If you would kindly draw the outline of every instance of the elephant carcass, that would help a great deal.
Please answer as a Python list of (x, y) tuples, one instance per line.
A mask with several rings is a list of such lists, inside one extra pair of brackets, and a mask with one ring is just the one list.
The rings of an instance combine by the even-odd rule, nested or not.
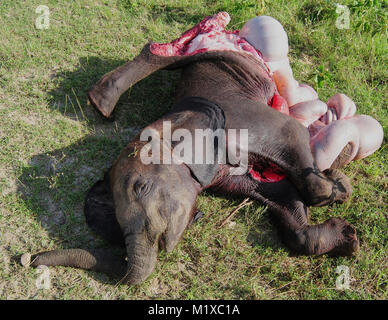
[[(32, 265), (64, 265), (100, 271), (120, 276), (125, 283), (134, 284), (144, 281), (153, 271), (159, 250), (171, 251), (194, 218), (196, 196), (205, 189), (230, 195), (249, 197), (267, 205), (285, 243), (291, 250), (301, 254), (351, 255), (359, 248), (355, 229), (342, 219), (330, 219), (322, 224), (312, 225), (308, 223), (308, 206), (321, 206), (347, 200), (351, 192), (349, 180), (340, 171), (331, 169), (321, 172), (316, 166), (310, 150), (308, 130), (286, 114), (282, 98), (278, 95), (275, 84), (259, 52), (235, 34), (224, 30), (229, 18), (225, 12), (205, 18), (201, 23), (186, 32), (178, 39), (166, 44), (148, 43), (135, 59), (103, 76), (101, 80), (89, 90), (89, 100), (106, 117), (110, 116), (120, 96), (137, 82), (160, 69), (183, 69), (175, 106), (166, 115), (144, 129), (158, 134), (163, 150), (169, 137), (164, 135), (163, 128), (165, 122), (170, 123), (172, 132), (179, 129), (184, 129), (193, 134), (198, 128), (210, 133), (219, 130), (238, 132), (247, 130), (248, 143), (243, 145), (239, 139), (225, 141), (226, 150), (233, 148), (248, 154), (247, 170), (239, 175), (231, 174), (234, 164), (229, 162), (195, 163), (189, 161), (178, 163), (145, 164), (141, 157), (142, 151), (148, 142), (140, 140), (140, 134), (123, 150), (103, 180), (96, 183), (89, 192), (85, 201), (85, 213), (88, 224), (106, 240), (126, 246), (127, 258), (113, 255), (109, 250), (90, 250), (78, 249), (58, 250), (37, 254), (32, 257)], [(227, 51), (223, 45), (220, 50), (203, 46), (206, 35), (213, 33), (220, 39), (227, 38), (230, 44)], [(194, 155), (201, 150), (193, 148)]]

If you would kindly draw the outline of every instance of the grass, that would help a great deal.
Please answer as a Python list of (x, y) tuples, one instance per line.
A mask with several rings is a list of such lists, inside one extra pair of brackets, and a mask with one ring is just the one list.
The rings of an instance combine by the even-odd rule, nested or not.
[[(356, 227), (361, 243), (361, 251), (353, 258), (293, 257), (281, 244), (264, 208), (257, 203), (242, 208), (230, 224), (221, 229), (215, 228), (241, 202), (204, 193), (198, 198), (198, 208), (207, 214), (188, 231), (174, 251), (169, 254), (161, 253), (155, 272), (145, 283), (134, 287), (116, 285), (116, 281), (102, 274), (63, 267), (50, 268), (51, 289), (38, 289), (34, 283), (40, 274), (34, 269), (24, 269), (12, 260), (14, 255), (57, 248), (96, 247), (108, 245), (87, 229), (83, 215), (83, 200), (88, 189), (110, 166), (121, 150), (142, 127), (155, 120), (170, 108), (179, 73), (164, 71), (156, 73), (135, 86), (121, 98), (113, 121), (104, 120), (87, 102), (85, 91), (106, 72), (136, 56), (147, 41), (165, 41), (173, 39), (208, 15), (225, 9), (231, 16), (230, 29), (238, 29), (249, 19), (258, 14), (270, 15), (278, 19), (289, 33), (290, 58), (296, 79), (314, 86), (323, 101), (341, 91), (355, 100), (359, 113), (371, 115), (380, 121), (387, 134), (387, 82), (386, 1), (342, 1), (350, 7), (350, 29), (337, 29), (335, 25), (337, 15), (334, 1), (233, 1), (187, 0), (155, 1), (93, 0), (71, 1), (37, 0), (25, 1), (2, 0), (0, 6), (0, 299), (387, 299), (388, 265), (387, 180), (387, 135), (382, 148), (366, 159), (351, 163), (344, 171), (352, 179), (354, 190), (351, 200), (344, 204), (312, 209), (312, 221), (321, 222), (331, 217), (342, 217)], [(37, 6), (44, 4), (50, 8), (50, 27), (46, 31), (34, 28)], [(351, 274), (350, 289), (341, 291), (336, 289), (336, 268), (341, 265), (348, 266)]]

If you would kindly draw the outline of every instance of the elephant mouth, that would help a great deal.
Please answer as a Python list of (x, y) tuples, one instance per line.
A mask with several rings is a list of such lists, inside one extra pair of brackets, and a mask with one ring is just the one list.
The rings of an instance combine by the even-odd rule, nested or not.
[(163, 235), (159, 237), (158, 242), (158, 251), (162, 251), (162, 250), (166, 251), (166, 242), (164, 237)]

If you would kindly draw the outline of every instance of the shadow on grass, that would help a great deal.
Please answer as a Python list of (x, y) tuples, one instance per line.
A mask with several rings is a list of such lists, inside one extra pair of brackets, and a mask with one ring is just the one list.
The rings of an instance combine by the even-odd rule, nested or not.
[(92, 127), (113, 122), (120, 128), (132, 126), (136, 126), (143, 127), (161, 117), (165, 112), (171, 108), (176, 85), (179, 75), (179, 71), (168, 71), (162, 70), (155, 73), (144, 79), (123, 94), (117, 104), (111, 118), (106, 119), (88, 102), (87, 93), (88, 89), (94, 84), (106, 73), (127, 62), (127, 60), (114, 60), (92, 56), (80, 58), (78, 65), (76, 70), (62, 70), (56, 73), (53, 80), (57, 83), (57, 89), (50, 91), (48, 94), (49, 105), (55, 110), (59, 110), (64, 115), (75, 120), (85, 121), (88, 125)]
[[(232, 219), (248, 226), (249, 230), (246, 240), (251, 247), (265, 248), (269, 248), (274, 251), (285, 247), (281, 240), (281, 238), (278, 233), (278, 230), (271, 220), (270, 215), (271, 213), (266, 209), (264, 205), (259, 202), (255, 202), (252, 206), (256, 209), (252, 210), (248, 210), (243, 216), (238, 214)], [(207, 194), (228, 200), (233, 200), (239, 202), (244, 198), (236, 196), (226, 195), (216, 191), (206, 190), (205, 195)], [(257, 211), (258, 207), (260, 211)]]

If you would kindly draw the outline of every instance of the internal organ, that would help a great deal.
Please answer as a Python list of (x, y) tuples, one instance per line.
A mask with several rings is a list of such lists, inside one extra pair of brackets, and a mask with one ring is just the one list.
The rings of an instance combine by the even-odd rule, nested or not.
[[(243, 37), (262, 53), (262, 57), (269, 68), (281, 96), (285, 98), (289, 107), (289, 114), (310, 130), (310, 146), (317, 165), (320, 170), (329, 169), (341, 153), (342, 160), (341, 165), (345, 165), (351, 161), (363, 158), (371, 154), (380, 147), (383, 139), (383, 130), (380, 124), (372, 117), (363, 115), (355, 116), (356, 107), (353, 101), (344, 94), (337, 94), (330, 98), (327, 104), (319, 100), (317, 94), (314, 89), (307, 85), (298, 83), (294, 78), (288, 57), (288, 37), (281, 24), (272, 17), (260, 16), (249, 20), (243, 27), (239, 35)], [(341, 152), (347, 147), (346, 154)]]
[[(251, 55), (262, 63), (266, 68), (266, 75), (275, 81), (277, 91), (267, 104), (277, 110), (294, 118), (310, 130), (310, 146), (319, 169), (324, 170), (331, 167), (346, 145), (351, 145), (345, 163), (368, 156), (379, 148), (383, 139), (383, 131), (381, 125), (374, 119), (368, 116), (355, 116), (356, 107), (352, 100), (343, 94), (337, 94), (330, 98), (327, 104), (319, 100), (317, 94), (314, 89), (306, 84), (300, 84), (294, 79), (288, 56), (288, 37), (281, 24), (271, 17), (262, 16), (251, 19), (244, 25), (241, 31), (228, 31), (224, 29), (230, 21), (230, 16), (225, 11), (205, 18), (198, 24), (189, 30), (183, 33), (181, 37), (169, 43), (153, 43), (150, 48), (153, 54), (165, 56), (190, 55), (208, 51), (229, 50)], [(265, 167), (251, 166), (249, 171), (252, 177), (261, 182), (278, 182), (286, 176), (275, 164), (269, 164)]]

